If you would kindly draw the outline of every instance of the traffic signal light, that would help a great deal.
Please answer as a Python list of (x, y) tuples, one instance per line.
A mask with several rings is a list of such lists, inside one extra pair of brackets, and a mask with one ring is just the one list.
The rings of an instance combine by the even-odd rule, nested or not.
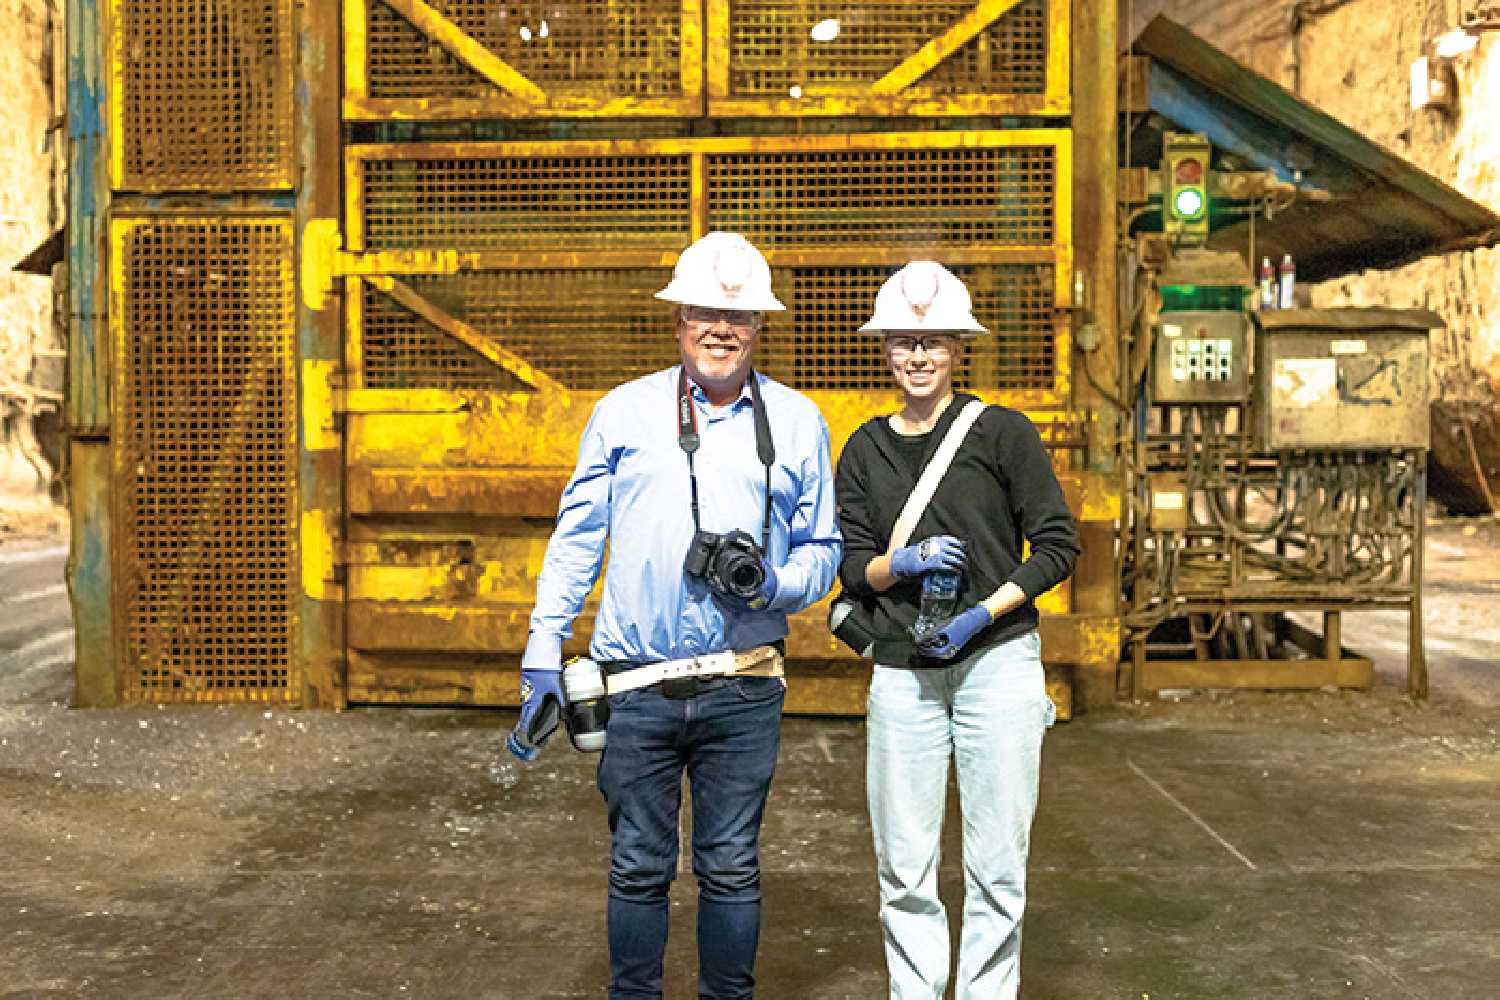
[(1164, 138), (1163, 176), (1163, 232), (1181, 242), (1201, 244), (1207, 240), (1209, 229), (1208, 175), (1212, 146), (1202, 134), (1167, 133)]

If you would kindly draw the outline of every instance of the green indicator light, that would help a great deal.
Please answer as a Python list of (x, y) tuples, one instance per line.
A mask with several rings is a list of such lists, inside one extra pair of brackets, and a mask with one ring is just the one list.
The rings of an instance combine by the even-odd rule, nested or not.
[(1174, 194), (1173, 207), (1174, 212), (1179, 218), (1190, 219), (1198, 219), (1205, 211), (1205, 199), (1203, 193), (1195, 188), (1184, 188), (1179, 190)]

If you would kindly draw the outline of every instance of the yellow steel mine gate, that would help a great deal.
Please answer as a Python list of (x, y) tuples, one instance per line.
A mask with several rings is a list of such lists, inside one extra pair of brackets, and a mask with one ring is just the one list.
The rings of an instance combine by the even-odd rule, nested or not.
[[(132, 192), (115, 184), (112, 324), (117, 350), (114, 465), (117, 688), (124, 698), (512, 705), (537, 571), (580, 433), (594, 402), (615, 384), (676, 362), (668, 305), (654, 299), (682, 246), (711, 229), (738, 230), (766, 252), (787, 311), (767, 323), (756, 364), (819, 403), (838, 449), (863, 419), (896, 405), (876, 342), (858, 334), (884, 276), (917, 255), (945, 261), (970, 284), (979, 320), (995, 332), (970, 351), (959, 381), (988, 399), (1026, 410), (1041, 427), (1078, 514), (1110, 550), (1042, 603), (1054, 696), (1069, 706), (1071, 666), (1111, 672), (1118, 649), (1112, 607), (1075, 608), (1076, 593), (1113, 593), (1114, 479), (1084, 470), (1090, 411), (1072, 377), (1073, 292), (1095, 280), (1075, 252), (1070, 0), (897, 0), (837, 7), (800, 0), (610, 0), (504, 3), (485, 0), (344, 0), (341, 33), (308, 19), (296, 74), (306, 102), (298, 108), (294, 208), (260, 215), (122, 211)], [(793, 618), (791, 710), (859, 714), (868, 672), (827, 636), (824, 604)], [(236, 60), (238, 74), (280, 70), (280, 49), (267, 61)], [(194, 262), (188, 272), (149, 257), (172, 245)], [(260, 34), (244, 23), (227, 27), (240, 55)], [(573, 650), (585, 649), (593, 604), (579, 621)], [(206, 262), (214, 251), (235, 257), (222, 268)]]

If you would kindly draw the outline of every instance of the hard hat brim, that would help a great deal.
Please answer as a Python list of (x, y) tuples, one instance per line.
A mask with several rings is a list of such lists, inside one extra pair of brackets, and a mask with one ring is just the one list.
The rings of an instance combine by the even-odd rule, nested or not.
[(970, 317), (965, 325), (956, 322), (913, 324), (909, 322), (898, 324), (882, 321), (880, 317), (876, 317), (859, 328), (858, 332), (878, 336), (901, 332), (950, 333), (965, 339), (969, 339), (988, 334), (989, 330)]
[(705, 294), (701, 288), (685, 289), (675, 277), (667, 286), (655, 294), (655, 298), (679, 304), (715, 309), (765, 312), (784, 311), (786, 307), (772, 292), (756, 295), (730, 297)]

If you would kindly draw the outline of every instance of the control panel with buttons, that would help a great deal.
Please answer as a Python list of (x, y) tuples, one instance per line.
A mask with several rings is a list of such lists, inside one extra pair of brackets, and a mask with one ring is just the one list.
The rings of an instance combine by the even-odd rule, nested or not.
[(1165, 312), (1160, 314), (1153, 352), (1152, 402), (1157, 403), (1229, 403), (1245, 401), (1248, 397), (1247, 346), (1248, 318), (1244, 313), (1231, 311), (1206, 312)]

